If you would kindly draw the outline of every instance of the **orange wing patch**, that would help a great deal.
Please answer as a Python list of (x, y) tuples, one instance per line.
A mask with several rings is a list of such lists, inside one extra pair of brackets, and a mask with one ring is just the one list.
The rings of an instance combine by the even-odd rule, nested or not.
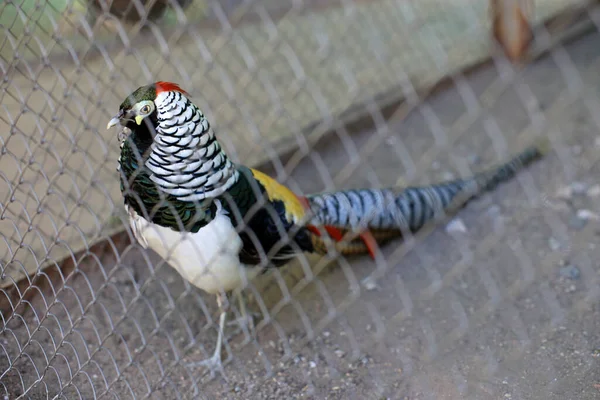
[[(377, 242), (375, 238), (371, 232), (367, 229), (360, 233), (359, 237), (363, 242), (367, 251), (372, 259), (375, 260), (378, 247)], [(325, 231), (334, 241), (339, 243), (344, 239), (344, 235), (340, 229), (333, 226), (325, 225), (323, 227)], [(321, 232), (318, 228), (313, 225), (307, 225), (307, 229), (316, 236), (321, 237)]]
[(286, 218), (291, 222), (297, 223), (305, 216), (306, 210), (305, 206), (299, 197), (288, 188), (269, 176), (257, 170), (250, 168), (254, 177), (265, 189), (269, 200), (274, 201), (282, 201), (285, 206), (286, 212)]

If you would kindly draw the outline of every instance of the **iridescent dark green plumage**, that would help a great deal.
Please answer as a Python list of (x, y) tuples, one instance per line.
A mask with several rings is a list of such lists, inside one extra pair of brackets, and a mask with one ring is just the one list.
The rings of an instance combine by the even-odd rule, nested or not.
[(156, 92), (157, 88), (155, 83), (150, 85), (140, 87), (133, 92), (121, 103), (120, 108), (122, 110), (129, 109), (136, 103), (143, 101), (151, 101), (155, 100), (156, 96)]
[[(196, 232), (203, 227), (213, 219), (216, 211), (214, 203), (208, 201), (204, 204), (200, 202), (184, 202), (169, 194), (164, 193), (150, 178), (149, 170), (142, 164), (145, 160), (143, 153), (138, 155), (140, 151), (145, 151), (149, 150), (149, 144), (144, 142), (147, 135), (138, 132), (129, 136), (122, 146), (120, 161), (121, 180), (120, 185), (125, 204), (131, 207), (138, 213), (153, 223), (179, 231)], [(141, 150), (136, 152), (136, 148)]]
[[(279, 266), (283, 265), (302, 251), (309, 252), (314, 251), (310, 232), (304, 227), (295, 225), (293, 221), (287, 220), (285, 203), (278, 200), (269, 200), (264, 186), (254, 178), (252, 171), (248, 167), (238, 166), (240, 178), (221, 198), (234, 224), (238, 228), (244, 245), (240, 253), (240, 261), (248, 265), (255, 265), (268, 262), (272, 265)], [(274, 254), (270, 254), (270, 260), (266, 258), (275, 246), (279, 246)]]
[[(285, 218), (285, 205), (279, 201), (271, 202), (265, 201), (266, 196), (264, 187), (254, 179), (250, 170), (243, 166), (239, 166), (240, 178), (226, 193), (212, 200), (196, 202), (185, 202), (162, 192), (150, 178), (149, 171), (143, 167), (136, 156), (135, 145), (145, 135), (133, 134), (123, 145), (121, 153), (120, 169), (122, 173), (121, 186), (125, 204), (133, 208), (136, 212), (155, 224), (179, 231), (196, 232), (209, 223), (214, 218), (217, 208), (214, 200), (220, 201), (224, 209), (231, 218), (234, 225), (238, 230), (244, 244), (240, 257), (241, 262), (250, 265), (260, 264), (271, 249), (289, 232), (296, 244), (282, 244), (271, 260), (273, 265), (282, 265), (298, 253), (297, 249), (310, 252), (313, 248), (308, 231), (304, 228), (294, 229), (294, 224)], [(256, 207), (262, 201), (264, 205)]]

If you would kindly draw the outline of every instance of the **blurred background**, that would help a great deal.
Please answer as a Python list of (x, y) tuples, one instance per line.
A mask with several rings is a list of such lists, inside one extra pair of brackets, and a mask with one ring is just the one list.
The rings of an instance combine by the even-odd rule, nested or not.
[[(7, 398), (126, 398), (537, 399), (600, 398), (599, 272), (600, 184), (598, 177), (600, 86), (599, 7), (598, 1), (536, 0), (72, 0), (4, 0), (0, 6), (0, 392)], [(227, 330), (226, 381), (185, 366), (210, 354), (217, 333), (215, 299), (192, 287), (155, 255), (129, 240), (116, 168), (119, 149), (117, 137), (104, 127), (125, 97), (139, 86), (159, 80), (179, 82), (209, 119), (232, 159), (264, 171), (299, 193), (348, 188), (427, 184), (466, 175), (507, 158), (538, 135), (550, 137), (552, 154), (499, 189), (468, 206), (451, 222), (424, 234), (412, 243), (391, 242), (381, 260), (305, 257), (257, 280), (246, 292), (257, 326), (250, 337)]]

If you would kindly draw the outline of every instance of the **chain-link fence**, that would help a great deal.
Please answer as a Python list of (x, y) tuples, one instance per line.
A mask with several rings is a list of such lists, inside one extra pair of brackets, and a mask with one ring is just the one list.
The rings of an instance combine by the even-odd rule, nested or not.
[[(535, 0), (530, 20), (534, 36), (526, 63), (510, 63), (491, 40), (489, 1), (381, 0), (158, 0), (140, 1), (6, 0), (0, 4), (0, 150), (0, 312), (0, 392), (7, 398), (228, 398), (585, 399), (600, 398), (599, 246), (600, 222), (598, 169), (600, 86), (599, 10), (595, 1)], [(504, 160), (539, 135), (549, 137), (553, 152), (509, 182), (469, 205), (450, 222), (426, 230), (411, 240), (389, 242), (377, 258), (305, 255), (252, 281), (244, 293), (253, 322), (243, 333), (234, 325), (225, 327), (224, 378), (190, 365), (212, 354), (218, 330), (218, 312), (214, 297), (194, 287), (155, 253), (144, 249), (132, 238), (116, 171), (120, 143), (114, 132), (104, 129), (125, 97), (139, 86), (160, 80), (180, 83), (208, 118), (231, 159), (265, 172), (300, 194), (361, 187), (409, 186), (450, 180)], [(231, 300), (231, 319), (240, 312)]]

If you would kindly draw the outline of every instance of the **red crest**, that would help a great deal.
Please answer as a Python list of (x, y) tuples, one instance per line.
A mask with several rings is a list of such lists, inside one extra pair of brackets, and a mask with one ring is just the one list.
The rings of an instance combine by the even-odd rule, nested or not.
[(178, 85), (179, 84), (169, 82), (159, 81), (155, 83), (156, 89), (156, 93), (157, 95), (163, 92), (173, 91), (178, 92), (179, 92), (187, 96), (189, 96), (189, 94)]

